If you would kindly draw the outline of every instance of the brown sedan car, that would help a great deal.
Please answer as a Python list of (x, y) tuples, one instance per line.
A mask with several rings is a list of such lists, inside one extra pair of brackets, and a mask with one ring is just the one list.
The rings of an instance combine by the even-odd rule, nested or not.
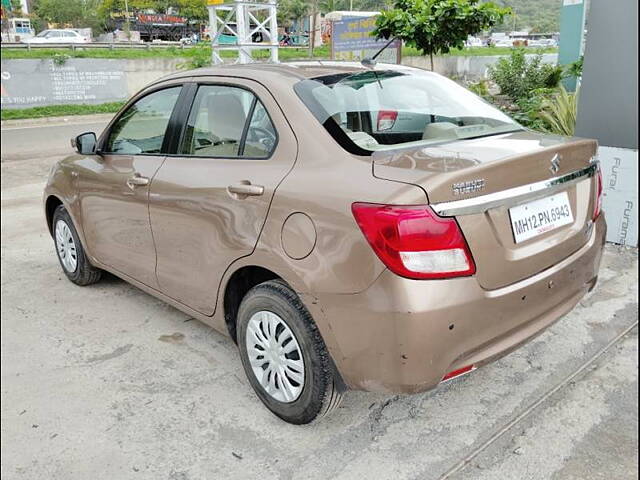
[(606, 225), (600, 210), (601, 185), (595, 141), (546, 135), (529, 131), (460, 86), (436, 74), (387, 64), (368, 69), (356, 64), (310, 62), (281, 65), (230, 66), (177, 73), (153, 83), (130, 100), (99, 137), (87, 132), (73, 140), (78, 153), (54, 165), (44, 195), (46, 218), (62, 268), (71, 281), (81, 286), (97, 282), (105, 269), (228, 335), (238, 344), (244, 369), (254, 390), (269, 409), (290, 423), (306, 423), (336, 407), (347, 388), (384, 392), (420, 392), (464, 374), (518, 347), (571, 310), (596, 283)]

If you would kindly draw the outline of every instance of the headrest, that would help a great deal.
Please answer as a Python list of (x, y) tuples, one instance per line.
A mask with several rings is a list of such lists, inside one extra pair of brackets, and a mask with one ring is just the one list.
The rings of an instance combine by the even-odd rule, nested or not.
[(246, 114), (242, 104), (236, 95), (229, 93), (217, 94), (209, 95), (207, 99), (208, 120), (210, 131), (213, 135), (221, 140), (240, 140), (244, 127), (246, 119)]

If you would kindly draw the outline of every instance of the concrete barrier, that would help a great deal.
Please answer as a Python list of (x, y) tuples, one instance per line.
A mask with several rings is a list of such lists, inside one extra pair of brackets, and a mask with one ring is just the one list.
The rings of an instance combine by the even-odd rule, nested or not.
[[(93, 104), (125, 100), (149, 83), (161, 77), (176, 71), (184, 59), (163, 58), (119, 59), (71, 58), (60, 64), (51, 59), (25, 59), (5, 60), (1, 61), (2, 81), (2, 89), (1, 102), (2, 108), (20, 108), (64, 104)], [(501, 56), (482, 56), (458, 57), (435, 57), (435, 71), (452, 78), (469, 79), (478, 79), (486, 76), (488, 67), (496, 63)], [(427, 69), (431, 68), (428, 57), (404, 57), (403, 64)], [(544, 54), (543, 61), (554, 64), (557, 60), (557, 54)]]
[[(476, 80), (487, 77), (489, 67), (497, 63), (502, 56), (446, 56), (446, 57), (434, 57), (434, 71), (441, 74), (455, 79)], [(430, 70), (430, 59), (426, 56), (410, 56), (402, 59), (402, 64)], [(558, 54), (543, 54), (542, 59), (543, 63), (556, 64), (558, 60)], [(527, 55), (528, 59), (533, 58), (533, 55)]]
[(33, 59), (5, 60), (1, 61), (1, 76), (2, 80), (1, 99), (2, 108), (26, 108), (38, 106), (69, 104), (95, 104), (125, 100), (149, 83), (178, 69), (178, 65), (185, 60), (179, 59), (156, 58), (134, 59), (115, 59), (71, 58), (60, 64), (51, 59)]

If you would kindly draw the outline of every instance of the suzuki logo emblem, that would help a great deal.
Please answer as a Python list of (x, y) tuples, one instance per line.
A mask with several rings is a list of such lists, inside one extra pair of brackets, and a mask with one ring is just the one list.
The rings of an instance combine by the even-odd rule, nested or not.
[(559, 171), (560, 167), (561, 156), (559, 154), (555, 154), (550, 161), (551, 165), (549, 169), (553, 174), (557, 173)]

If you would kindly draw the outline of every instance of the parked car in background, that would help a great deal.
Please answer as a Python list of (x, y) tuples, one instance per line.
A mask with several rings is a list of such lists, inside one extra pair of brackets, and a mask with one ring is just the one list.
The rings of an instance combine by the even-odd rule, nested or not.
[(482, 39), (477, 37), (469, 36), (467, 40), (465, 42), (465, 47), (470, 47), (468, 48), (475, 47), (483, 47), (484, 45)]
[(456, 83), (435, 73), (392, 64), (366, 68), (359, 64), (334, 62), (302, 62), (298, 63), (237, 65), (179, 72), (152, 83), (129, 101), (98, 137), (90, 131), (72, 139), (77, 153), (53, 165), (44, 192), (44, 214), (63, 273), (76, 285), (92, 285), (107, 270), (231, 337), (237, 344), (247, 379), (266, 408), (290, 423), (305, 424), (337, 407), (346, 389), (406, 393), (421, 392), (468, 373), (521, 346), (571, 310), (596, 284), (606, 229), (601, 207), (602, 185), (594, 140), (560, 137), (530, 131)]
[(514, 40), (509, 38), (503, 38), (498, 40), (494, 43), (495, 48), (496, 47), (506, 47), (510, 48), (514, 46)]
[(529, 42), (529, 46), (532, 47), (553, 48), (558, 46), (558, 44), (556, 40), (552, 38), (541, 38), (543, 39), (533, 40), (535, 41), (530, 40)]
[(84, 36), (72, 29), (49, 29), (44, 30), (34, 37), (25, 40), (21, 43), (37, 44), (56, 43), (89, 43), (91, 39), (87, 36)]

